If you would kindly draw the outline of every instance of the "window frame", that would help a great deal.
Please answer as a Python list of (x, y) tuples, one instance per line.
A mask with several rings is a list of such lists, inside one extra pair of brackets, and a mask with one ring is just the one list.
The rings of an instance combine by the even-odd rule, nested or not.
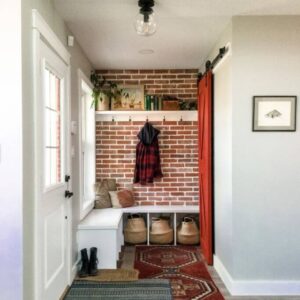
[[(60, 151), (61, 155), (60, 169), (61, 177), (61, 182), (47, 185), (46, 180), (46, 173), (42, 174), (43, 179), (42, 184), (43, 182), (43, 194), (53, 190), (61, 188), (65, 183), (63, 178), (66, 171), (66, 164), (67, 162), (63, 160), (64, 155), (62, 154), (66, 151), (65, 138), (64, 138), (66, 127), (63, 121), (65, 118), (65, 112), (64, 101), (67, 92), (67, 88), (65, 80), (66, 80), (65, 76), (56, 67), (51, 65), (48, 61), (44, 59), (41, 65), (42, 67), (42, 84), (44, 85), (46, 84), (45, 79), (45, 75), (44, 71), (47, 70), (50, 72), (60, 80), (60, 127), (61, 137), (60, 135), (61, 143), (61, 147)], [(47, 142), (46, 141), (46, 102), (42, 102), (43, 112), (44, 125), (43, 133), (44, 131), (43, 143), (43, 147), (44, 155), (43, 153), (44, 160), (43, 162), (45, 171), (47, 169), (46, 165), (47, 163), (46, 154), (46, 150), (45, 152)], [(42, 99), (46, 99), (44, 95)]]
[[(83, 99), (84, 95), (90, 95), (92, 102), (92, 91), (93, 87), (90, 81), (84, 73), (78, 68), (78, 109), (79, 113), (78, 120), (79, 120), (78, 125), (78, 144), (79, 174), (79, 195), (78, 199), (79, 203), (79, 217), (81, 221), (94, 207), (94, 193), (92, 199), (85, 201), (84, 197), (85, 185), (84, 187), (85, 182), (85, 178), (83, 178), (83, 172), (84, 166), (82, 162), (82, 154), (83, 148), (82, 141), (83, 117), (82, 118)], [(95, 158), (96, 153), (95, 146), (95, 139), (93, 144), (94, 150), (94, 154), (95, 154), (93, 158), (94, 162), (94, 172), (92, 169), (94, 181), (95, 184), (96, 178), (95, 180), (96, 174), (95, 167), (96, 163)], [(94, 117), (93, 121), (95, 129), (95, 119)], [(93, 115), (95, 116), (95, 111)], [(87, 119), (85, 115), (85, 120)], [(95, 137), (95, 131), (94, 134)]]

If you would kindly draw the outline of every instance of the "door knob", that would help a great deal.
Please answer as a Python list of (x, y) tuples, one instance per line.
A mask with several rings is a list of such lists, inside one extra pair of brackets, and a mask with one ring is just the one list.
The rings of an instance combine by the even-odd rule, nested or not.
[(65, 182), (69, 182), (70, 178), (71, 178), (70, 175), (65, 175)]
[(65, 193), (65, 198), (71, 198), (73, 196), (73, 192), (71, 192), (68, 190), (66, 190)]

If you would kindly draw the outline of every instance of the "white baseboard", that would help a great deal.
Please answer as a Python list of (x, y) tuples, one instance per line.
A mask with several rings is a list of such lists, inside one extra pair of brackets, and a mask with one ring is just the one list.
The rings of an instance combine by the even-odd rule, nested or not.
[(300, 281), (286, 280), (279, 281), (265, 280), (234, 280), (223, 264), (221, 260), (216, 256), (214, 256), (214, 267), (217, 272), (221, 278), (231, 295), (236, 296), (282, 296), (287, 295), (296, 296), (300, 296)]
[(73, 264), (71, 274), (71, 281), (73, 281), (77, 274), (78, 270), (78, 265), (80, 260), (79, 259)]

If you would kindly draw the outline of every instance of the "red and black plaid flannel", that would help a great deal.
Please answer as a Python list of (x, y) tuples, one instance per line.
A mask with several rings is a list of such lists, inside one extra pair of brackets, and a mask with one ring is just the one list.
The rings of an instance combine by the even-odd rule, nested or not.
[(134, 178), (134, 183), (139, 183), (145, 185), (148, 183), (153, 183), (153, 179), (157, 177), (159, 178), (163, 176), (161, 169), (160, 162), (159, 146), (157, 137), (155, 137), (153, 141), (150, 145), (146, 145), (141, 141), (137, 144), (136, 151), (136, 162)]

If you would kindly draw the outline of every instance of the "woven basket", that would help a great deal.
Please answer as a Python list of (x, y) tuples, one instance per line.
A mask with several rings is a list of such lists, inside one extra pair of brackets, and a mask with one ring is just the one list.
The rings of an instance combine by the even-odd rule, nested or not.
[(126, 225), (124, 229), (124, 238), (125, 242), (132, 244), (138, 244), (143, 243), (147, 241), (147, 231), (144, 219), (139, 215), (138, 214), (128, 215), (128, 220)]
[(153, 217), (152, 219), (151, 232), (151, 233), (156, 234), (162, 234), (168, 232), (171, 228), (169, 224), (169, 219)]
[(178, 226), (177, 233), (177, 239), (178, 243), (187, 245), (191, 245), (198, 244), (199, 242), (199, 230), (193, 218), (187, 217), (185, 217), (181, 224)]
[(142, 231), (138, 232), (136, 232), (124, 229), (124, 238), (125, 242), (129, 243), (130, 244), (138, 244), (145, 243), (147, 240), (147, 231), (146, 229)]
[(152, 217), (152, 222), (150, 236), (150, 242), (154, 244), (168, 244), (172, 242), (174, 237), (173, 229), (170, 227), (169, 220), (168, 218), (158, 218), (154, 217), (153, 219)]
[(174, 236), (173, 229), (169, 229), (169, 230), (163, 233), (154, 233), (150, 232), (150, 243), (155, 244), (169, 244), (173, 242)]

